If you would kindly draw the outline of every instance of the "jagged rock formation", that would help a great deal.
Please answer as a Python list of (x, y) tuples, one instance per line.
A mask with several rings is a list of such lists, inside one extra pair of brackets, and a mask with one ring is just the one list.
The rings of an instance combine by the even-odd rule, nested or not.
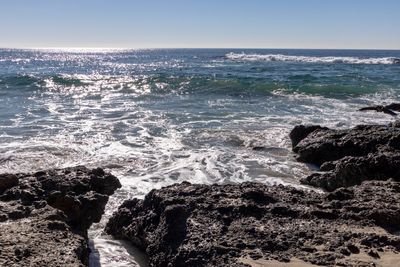
[(289, 133), (298, 161), (315, 164), (320, 167), (320, 171), (302, 179), (303, 183), (325, 189), (328, 193), (301, 190), (291, 187), (271, 186), (255, 183), (246, 183), (234, 185), (195, 185), (183, 183), (152, 191), (143, 200), (135, 199), (126, 201), (107, 223), (106, 231), (119, 238), (127, 239), (147, 252), (151, 266), (308, 266), (316, 265), (331, 266), (396, 266), (400, 260), (400, 227), (400, 132), (400, 122), (395, 122), (389, 125), (363, 125), (347, 130), (334, 130), (319, 126), (297, 126)]
[(117, 178), (110, 174), (106, 173), (101, 168), (91, 170), (84, 167), (71, 168), (43, 171), (29, 174), (0, 174), (0, 266), (87, 266), (89, 250), (87, 243), (87, 230), (93, 222), (98, 222), (102, 215), (109, 196), (121, 186)]
[[(302, 180), (303, 183), (323, 188), (330, 191), (340, 187), (345, 187), (359, 184), (365, 180), (385, 180), (392, 178), (397, 181), (400, 181), (400, 127), (398, 121), (387, 126), (383, 125), (361, 125), (351, 129), (345, 130), (334, 130), (317, 126), (298, 126), (293, 129), (290, 135), (294, 144), (293, 151), (298, 154), (297, 159), (298, 161), (319, 165), (322, 172), (317, 172)], [(303, 138), (293, 138), (293, 136), (300, 136)]]
[(400, 258), (400, 237), (389, 233), (400, 229), (400, 184), (388, 181), (370, 181), (358, 186), (340, 189), (328, 194), (299, 190), (291, 187), (271, 186), (255, 183), (246, 183), (234, 185), (194, 185), (187, 183), (178, 184), (150, 192), (143, 200), (135, 199), (127, 201), (120, 207), (107, 224), (106, 231), (119, 238), (127, 239), (147, 252), (151, 266), (279, 266), (280, 262), (290, 262), (299, 266), (307, 266), (314, 264), (329, 266), (335, 264), (343, 266), (368, 266), (372, 263), (397, 263)]

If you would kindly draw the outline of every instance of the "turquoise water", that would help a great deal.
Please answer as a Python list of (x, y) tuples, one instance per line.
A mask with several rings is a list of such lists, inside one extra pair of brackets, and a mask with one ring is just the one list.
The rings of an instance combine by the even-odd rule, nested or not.
[[(371, 122), (386, 123), (394, 119), (384, 114), (358, 112), (357, 109), (365, 105), (387, 103), (399, 101), (400, 85), (400, 51), (300, 50), (237, 50), (233, 49), (199, 50), (20, 50), (0, 49), (0, 172), (16, 172), (77, 165), (100, 166), (120, 177), (123, 187), (110, 200), (104, 221), (125, 198), (142, 196), (152, 189), (186, 180), (197, 183), (227, 183), (247, 181), (257, 181), (268, 183), (298, 184), (299, 178), (310, 173), (309, 168), (294, 161), (288, 134), (293, 126), (302, 123), (322, 124), (329, 127), (340, 128)], [(110, 238), (100, 235), (105, 221), (93, 227), (91, 234), (99, 251), (104, 266), (124, 266), (134, 260)], [(251, 150), (256, 146), (265, 146), (263, 151)]]

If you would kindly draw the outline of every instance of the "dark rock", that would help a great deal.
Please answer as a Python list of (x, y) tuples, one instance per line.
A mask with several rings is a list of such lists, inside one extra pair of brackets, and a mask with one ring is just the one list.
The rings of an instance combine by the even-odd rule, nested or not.
[(90, 170), (84, 167), (76, 167), (56, 170), (43, 171), (32, 174), (0, 174), (0, 182), (2, 190), (0, 196), (0, 252), (0, 266), (87, 266), (89, 253), (87, 235), (87, 230), (93, 222), (99, 222), (109, 195), (121, 186), (116, 177), (99, 170)]
[(321, 194), (313, 191), (305, 192), (291, 187), (271, 186), (255, 183), (246, 183), (234, 185), (194, 185), (187, 183), (178, 184), (150, 192), (143, 200), (135, 199), (124, 202), (107, 224), (106, 231), (119, 238), (127, 239), (147, 252), (150, 259), (150, 266), (247, 266), (252, 261), (256, 267), (269, 263), (273, 266), (272, 259), (284, 262), (294, 258), (310, 263), (328, 266), (334, 265), (338, 259), (343, 266), (361, 266), (360, 262), (351, 257), (351, 253), (367, 253), (375, 247), (382, 247), (385, 251), (400, 252), (400, 237), (392, 234), (387, 230), (398, 231), (400, 227), (400, 192), (398, 183), (387, 181), (368, 181), (356, 186), (338, 190), (328, 194)]
[(345, 157), (334, 162), (335, 166), (333, 170), (325, 172), (315, 173), (301, 180), (303, 183), (323, 188), (330, 191), (340, 187), (346, 187), (359, 184), (363, 181), (368, 180), (386, 180), (390, 178), (400, 181), (400, 151), (398, 152), (384, 152), (372, 153), (363, 157)]
[(359, 248), (355, 245), (354, 244), (351, 244), (347, 245), (347, 248), (351, 253), (356, 254), (360, 253), (360, 252)]
[[(293, 150), (297, 155), (298, 160), (304, 162), (319, 165), (322, 172), (313, 173), (308, 177), (302, 179), (301, 183), (323, 188), (329, 191), (342, 187), (346, 187), (357, 185), (366, 180), (386, 180), (391, 178), (400, 182), (400, 170), (398, 167), (400, 163), (400, 128), (397, 122), (388, 126), (380, 125), (361, 125), (348, 130), (335, 130), (313, 126), (317, 128), (302, 139), (293, 141)], [(296, 126), (291, 133), (295, 133), (306, 126)]]
[(0, 193), (1, 193), (5, 190), (18, 184), (18, 178), (16, 175), (10, 174), (0, 174)]
[(299, 126), (295, 126), (293, 130), (290, 132), (289, 136), (291, 140), (292, 144), (292, 147), (295, 147), (300, 141), (304, 139), (311, 133), (317, 130), (321, 130), (323, 131), (328, 129), (329, 128), (313, 125), (306, 126), (304, 125), (297, 125)]
[(320, 165), (326, 162), (333, 161), (349, 156), (365, 156), (371, 153), (378, 152), (379, 147), (386, 145), (397, 149), (396, 145), (400, 137), (400, 128), (381, 125), (360, 125), (348, 130), (335, 130), (324, 128), (326, 129), (315, 130), (304, 138), (294, 146), (293, 151), (298, 154), (297, 159), (302, 162), (311, 163)]
[(340, 188), (336, 190), (335, 191), (328, 194), (327, 197), (330, 200), (337, 200), (341, 201), (354, 198), (354, 192), (351, 190), (347, 188)]
[(370, 250), (368, 253), (368, 255), (374, 258), (380, 258), (379, 253), (378, 252), (374, 250)]
[(341, 253), (346, 256), (350, 256), (351, 252), (346, 248), (341, 248), (340, 250), (340, 254)]

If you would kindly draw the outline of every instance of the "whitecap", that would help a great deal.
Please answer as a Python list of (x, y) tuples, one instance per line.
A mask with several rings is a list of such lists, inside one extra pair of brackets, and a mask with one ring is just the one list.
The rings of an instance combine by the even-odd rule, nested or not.
[(264, 61), (271, 62), (275, 61), (284, 62), (292, 62), (315, 63), (331, 63), (354, 64), (400, 64), (400, 58), (390, 57), (371, 58), (353, 57), (327, 56), (323, 57), (311, 56), (298, 56), (278, 54), (256, 54), (234, 53), (232, 52), (225, 55), (227, 59), (235, 61)]

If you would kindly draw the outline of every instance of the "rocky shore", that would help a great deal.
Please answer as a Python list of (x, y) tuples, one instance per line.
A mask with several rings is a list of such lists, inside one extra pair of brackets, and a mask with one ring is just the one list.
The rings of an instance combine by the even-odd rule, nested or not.
[[(185, 266), (369, 266), (396, 266), (400, 260), (400, 122), (387, 125), (362, 125), (346, 130), (335, 130), (319, 126), (297, 126), (289, 133), (297, 160), (320, 167), (318, 171), (300, 180), (309, 189), (302, 189), (289, 186), (269, 186), (258, 183), (251, 183), (216, 185), (197, 185), (186, 182), (151, 191), (144, 199), (133, 199), (125, 201), (114, 214), (107, 224), (105, 231), (119, 239), (127, 239), (147, 253), (150, 266), (160, 267)], [(0, 266), (87, 266), (89, 255), (87, 231), (91, 224), (100, 220), (109, 196), (121, 186), (117, 178), (101, 169), (88, 169), (84, 167), (77, 167), (24, 174), (0, 174)]]
[(147, 252), (150, 259), (150, 266), (278, 266), (277, 262), (292, 262), (303, 265), (307, 263), (328, 266), (334, 265), (349, 266), (370, 266), (372, 262), (385, 262), (394, 264), (400, 257), (400, 237), (390, 233), (400, 229), (400, 185), (391, 181), (379, 182), (366, 182), (359, 186), (340, 189), (328, 194), (322, 194), (311, 191), (307, 192), (289, 187), (277, 186), (273, 187), (255, 183), (212, 186), (184, 183), (152, 191), (142, 200), (133, 199), (124, 203), (108, 223), (106, 231), (118, 238), (128, 239)]
[(334, 190), (338, 188), (361, 184), (364, 180), (386, 180), (390, 178), (400, 182), (400, 122), (396, 122), (388, 125), (361, 125), (352, 129), (344, 130), (334, 130), (317, 126), (298, 126), (294, 128), (290, 134), (293, 146), (293, 150), (297, 155), (297, 160), (302, 162), (315, 164), (319, 166), (321, 171), (313, 174), (301, 180), (302, 183), (322, 188), (328, 191)]
[(84, 167), (74, 167), (76, 168), (57, 169), (27, 174), (0, 174), (0, 266), (87, 266), (89, 257), (87, 230), (93, 222), (98, 222), (102, 215), (109, 196), (121, 186), (117, 178), (105, 172), (101, 169), (95, 169), (91, 170)]
[(178, 184), (152, 191), (143, 200), (135, 199), (125, 201), (107, 224), (106, 231), (118, 238), (129, 240), (148, 254), (151, 266), (311, 266), (315, 265), (330, 266), (396, 266), (400, 260), (400, 188), (400, 177), (400, 123), (394, 123), (388, 126), (376, 125), (365, 125), (346, 130), (334, 130), (319, 126), (296, 126), (290, 136), (298, 160), (318, 166), (321, 170), (300, 181), (305, 184), (324, 189), (326, 193), (281, 186), (268, 186), (256, 183), (247, 183), (231, 185), (196, 185), (188, 183)]

